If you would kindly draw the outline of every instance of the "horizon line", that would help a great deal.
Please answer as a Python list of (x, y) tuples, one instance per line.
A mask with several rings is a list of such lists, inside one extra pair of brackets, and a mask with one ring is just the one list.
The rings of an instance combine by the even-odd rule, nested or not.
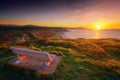
[[(90, 29), (94, 30), (94, 28), (90, 28), (84, 27), (80, 26), (82, 27), (76, 27), (64, 26), (50, 26), (40, 25), (28, 24), (1, 24), (0, 22), (0, 27), (1, 25), (10, 26), (17, 26), (21, 27), (19, 26), (25, 27), (29, 26), (34, 27), (44, 27), (57, 28), (68, 28), (73, 29), (77, 28), (86, 29)], [(117, 30), (115, 29), (120, 29), (120, 28), (104, 28), (100, 30), (106, 30), (107, 29), (111, 30), (112, 29)]]

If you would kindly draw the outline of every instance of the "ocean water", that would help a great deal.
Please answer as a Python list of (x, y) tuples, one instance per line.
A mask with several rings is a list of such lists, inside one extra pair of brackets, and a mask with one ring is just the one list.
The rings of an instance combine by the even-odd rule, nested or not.
[(106, 38), (115, 38), (120, 39), (120, 29), (116, 30), (118, 29), (110, 30), (97, 30), (83, 29), (68, 29), (67, 33), (66, 31), (65, 33), (64, 31), (63, 38), (73, 39), (80, 38), (95, 39)]

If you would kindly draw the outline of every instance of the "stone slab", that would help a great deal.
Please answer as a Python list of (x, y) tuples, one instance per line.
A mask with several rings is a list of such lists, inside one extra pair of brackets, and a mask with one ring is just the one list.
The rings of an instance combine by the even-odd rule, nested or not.
[(50, 65), (51, 66), (45, 66), (44, 64), (40, 63), (36, 65), (34, 65), (34, 63), (29, 62), (25, 61), (21, 61), (17, 58), (15, 58), (9, 61), (10, 64), (21, 67), (26, 68), (30, 68), (38, 72), (38, 73), (42, 73), (53, 74), (55, 72), (56, 68), (60, 61), (62, 57), (63, 56), (60, 56), (56, 55), (56, 56), (52, 61)]

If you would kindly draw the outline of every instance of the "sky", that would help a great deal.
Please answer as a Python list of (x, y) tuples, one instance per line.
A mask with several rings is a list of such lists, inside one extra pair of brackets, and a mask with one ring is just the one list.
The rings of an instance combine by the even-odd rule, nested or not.
[(0, 24), (7, 24), (26, 25), (36, 25), (40, 26), (63, 27), (78, 27), (93, 28), (98, 25), (99, 25), (104, 29), (120, 29), (120, 0), (1, 0), (0, 5)]

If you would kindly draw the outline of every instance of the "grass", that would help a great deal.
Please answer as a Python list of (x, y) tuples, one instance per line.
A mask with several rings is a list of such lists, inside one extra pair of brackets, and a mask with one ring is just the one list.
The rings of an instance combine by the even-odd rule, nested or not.
[(50, 75), (38, 75), (35, 71), (31, 70), (27, 70), (23, 68), (20, 68), (8, 65), (7, 62), (11, 59), (15, 57), (16, 57), (9, 49), (4, 47), (3, 49), (1, 46), (0, 53), (0, 80), (119, 80), (120, 78), (120, 40), (114, 39), (84, 39), (66, 40), (57, 40), (53, 39), (55, 40), (49, 40), (45, 41), (43, 40), (31, 42), (15, 43), (10, 45), (10, 46), (13, 45), (26, 47), (32, 49), (46, 51), (52, 54), (60, 55), (63, 56), (61, 61), (59, 65), (58, 65), (54, 74)]

